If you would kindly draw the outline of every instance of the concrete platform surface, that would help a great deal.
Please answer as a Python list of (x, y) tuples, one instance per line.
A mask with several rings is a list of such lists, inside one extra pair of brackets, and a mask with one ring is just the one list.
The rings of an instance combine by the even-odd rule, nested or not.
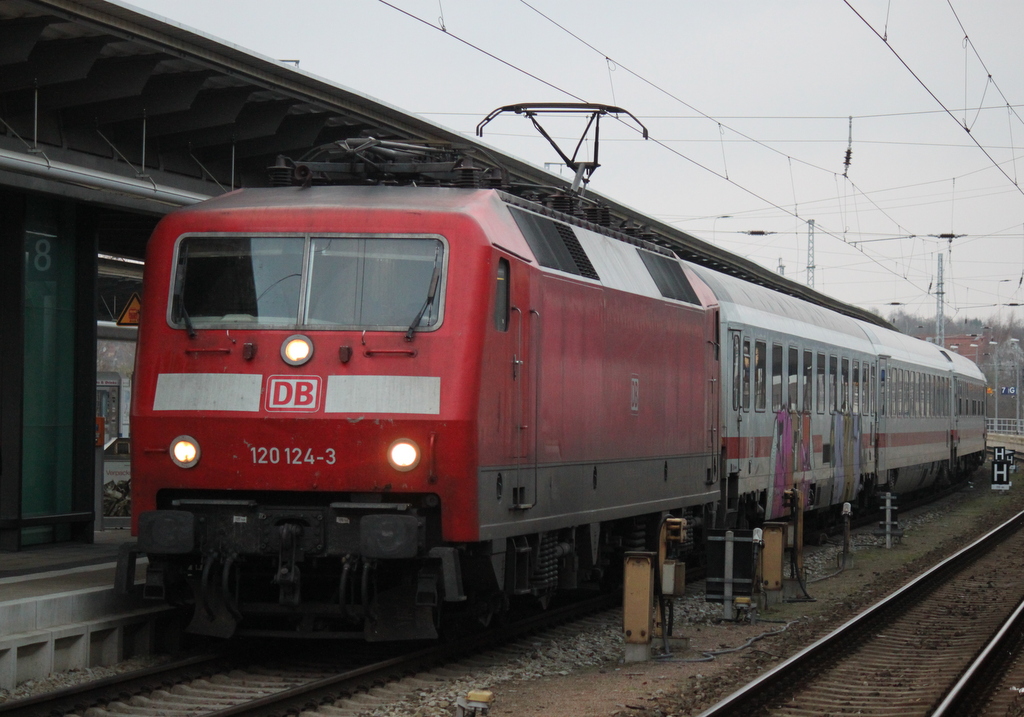
[[(129, 657), (148, 653), (159, 647), (158, 635), (172, 612), (165, 604), (142, 601), (140, 591), (132, 595), (118, 595), (114, 589), (117, 552), (122, 543), (132, 539), (128, 530), (96, 532), (94, 544), (66, 543), (31, 547), (16, 553), (0, 553), (0, 689), (9, 689), (28, 679), (39, 679), (53, 672), (113, 664)], [(141, 557), (137, 565), (136, 582), (144, 580), (147, 561)]]
[(121, 544), (133, 540), (129, 529), (100, 531), (94, 533), (94, 542), (90, 544), (78, 542), (59, 543), (30, 546), (16, 552), (0, 552), (0, 579), (17, 576), (116, 562), (118, 549)]

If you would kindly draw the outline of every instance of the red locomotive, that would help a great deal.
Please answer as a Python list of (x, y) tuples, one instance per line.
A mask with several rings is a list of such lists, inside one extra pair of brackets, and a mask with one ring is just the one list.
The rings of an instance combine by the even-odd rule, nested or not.
[[(496, 189), (408, 186), (307, 186), (318, 168), (300, 165), (295, 172), (306, 186), (244, 190), (171, 214), (159, 224), (149, 244), (133, 399), (133, 530), (149, 560), (145, 595), (195, 605), (191, 631), (215, 635), (315, 632), (374, 640), (434, 638), (444, 612), (485, 621), (519, 597), (539, 600), (614, 573), (625, 550), (644, 547), (665, 512), (688, 516), (690, 545), (714, 522), (737, 524), (775, 515), (774, 490), (798, 485), (823, 512), (892, 478), (876, 469), (877, 417), (885, 384), (867, 336), (893, 333), (789, 297), (776, 305), (831, 328), (798, 335), (801, 323), (766, 323), (776, 292), (683, 263), (668, 250)], [(816, 391), (819, 369), (750, 354), (753, 345), (805, 341), (810, 354), (855, 351), (866, 373), (821, 373), (825, 402), (810, 405), (805, 436), (780, 442), (781, 415), (805, 411), (803, 391)], [(828, 434), (839, 415), (862, 423), (845, 452), (865, 459), (839, 465)], [(774, 417), (737, 434), (732, 425), (744, 407)], [(934, 374), (981, 381), (968, 367), (933, 363)], [(947, 453), (915, 454), (915, 464), (937, 465), (960, 459)], [(794, 401), (757, 404), (775, 385)], [(834, 344), (842, 332), (861, 334), (852, 348)], [(778, 450), (800, 459), (779, 463)], [(912, 350), (888, 361), (912, 361)]]

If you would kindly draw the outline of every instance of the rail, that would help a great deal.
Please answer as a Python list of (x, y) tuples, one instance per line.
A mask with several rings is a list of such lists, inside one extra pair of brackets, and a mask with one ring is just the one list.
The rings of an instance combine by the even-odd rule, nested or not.
[(302, 652), (297, 662), (290, 651), (279, 646), (269, 664), (252, 664), (253, 642), (242, 640), (226, 647), (224, 654), (197, 656), (72, 687), (53, 693), (0, 703), (0, 717), (47, 717), (90, 714), (94, 717), (152, 717), (156, 715), (189, 715), (193, 717), (260, 717), (296, 715), (314, 705), (329, 705), (408, 676), (422, 674), (478, 653), (495, 650), (540, 631), (551, 629), (621, 605), (621, 593), (614, 591), (523, 616), (508, 623), (427, 646), (409, 643), (409, 651), (391, 649), (380, 644), (353, 643), (338, 660), (338, 651), (327, 647), (328, 658), (320, 658), (308, 645), (294, 644)]
[(968, 714), (972, 706), (986, 703), (990, 694), (999, 684), (999, 679), (1004, 673), (1008, 666), (1018, 658), (1021, 652), (1024, 622), (1024, 601), (1022, 601), (997, 633), (976, 658), (932, 714), (932, 717), (951, 717), (955, 715)]
[(700, 717), (735, 717), (763, 712), (769, 700), (778, 699), (783, 692), (789, 692), (804, 676), (823, 671), (826, 663), (849, 652), (849, 647), (880, 631), (881, 626), (891, 623), (896, 617), (923, 600), (925, 596), (1007, 536), (1021, 529), (1024, 524), (1024, 511), (1012, 518), (919, 576), (883, 600), (872, 606), (816, 642), (701, 713)]

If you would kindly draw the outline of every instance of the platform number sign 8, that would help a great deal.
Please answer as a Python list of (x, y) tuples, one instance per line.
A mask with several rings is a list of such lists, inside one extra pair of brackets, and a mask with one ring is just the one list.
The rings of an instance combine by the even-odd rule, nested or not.
[(26, 231), (24, 248), (25, 254), (25, 268), (31, 282), (33, 275), (38, 280), (50, 280), (52, 275), (60, 271), (60, 257), (58, 239), (54, 234), (35, 231)]
[(34, 250), (33, 265), (36, 271), (43, 273), (49, 271), (52, 265), (52, 257), (51, 252), (52, 246), (51, 241), (47, 238), (42, 238), (35, 241)]

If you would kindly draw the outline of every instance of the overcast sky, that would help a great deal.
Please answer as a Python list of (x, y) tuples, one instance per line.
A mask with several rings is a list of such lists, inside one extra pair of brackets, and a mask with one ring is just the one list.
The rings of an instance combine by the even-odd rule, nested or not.
[[(894, 306), (931, 317), (936, 311), (937, 253), (945, 254), (946, 316), (1021, 319), (1024, 286), (1024, 3), (1019, 0), (702, 0), (387, 0), (134, 0), (137, 7), (276, 60), (299, 60), (301, 69), (470, 135), (480, 120), (495, 107), (520, 102), (582, 101), (615, 104), (635, 114), (651, 133), (645, 143), (629, 122), (602, 122), (601, 164), (590, 186), (603, 194), (753, 260), (806, 284), (808, 220), (815, 220), (815, 288), (889, 316)], [(509, 114), (486, 126), (484, 141), (541, 167), (559, 158), (524, 118)], [(567, 121), (551, 123), (551, 132), (573, 147), (583, 126)]]

